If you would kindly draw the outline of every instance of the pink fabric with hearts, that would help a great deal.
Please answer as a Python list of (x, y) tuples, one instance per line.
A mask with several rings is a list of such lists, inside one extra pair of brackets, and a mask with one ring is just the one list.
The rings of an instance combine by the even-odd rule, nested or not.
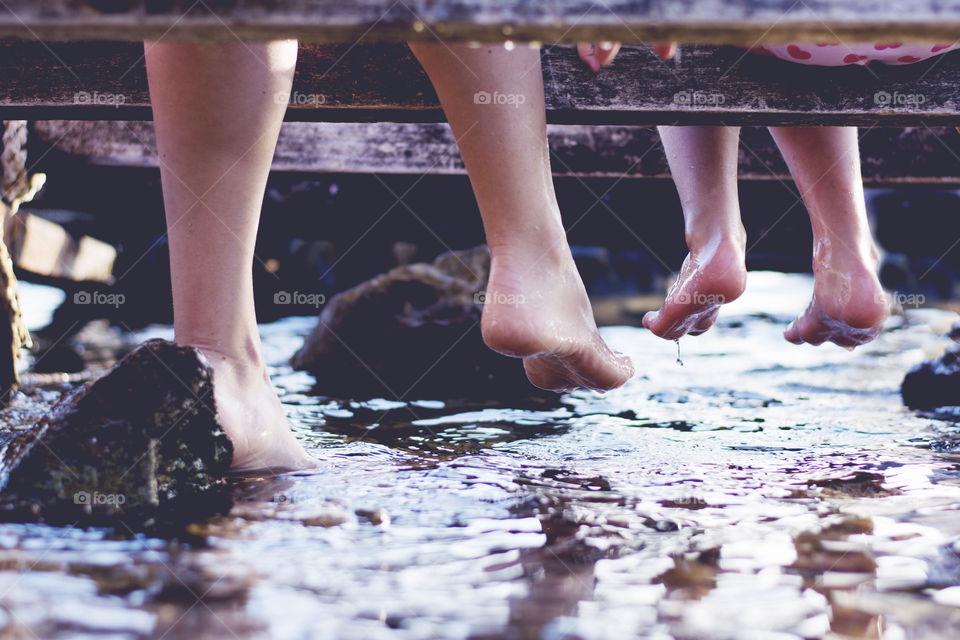
[(760, 47), (756, 50), (761, 53), (767, 53), (782, 59), (804, 64), (820, 66), (840, 66), (854, 64), (866, 65), (872, 62), (881, 62), (885, 64), (898, 65), (914, 63), (960, 48), (960, 41), (952, 44), (912, 44), (902, 43), (880, 44), (804, 44), (770, 45)]

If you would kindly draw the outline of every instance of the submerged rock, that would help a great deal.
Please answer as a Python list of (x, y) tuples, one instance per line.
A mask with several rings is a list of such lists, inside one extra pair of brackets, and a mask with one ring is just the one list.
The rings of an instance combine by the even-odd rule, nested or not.
[(951, 328), (946, 336), (956, 342), (960, 342), (960, 320), (951, 326)]
[(883, 486), (886, 477), (882, 474), (860, 471), (856, 471), (845, 476), (820, 479), (812, 479), (807, 481), (807, 486), (820, 488), (825, 491), (828, 495), (840, 497), (866, 497), (899, 495), (900, 491), (894, 488), (887, 488)]
[(960, 405), (960, 345), (948, 349), (940, 358), (922, 363), (913, 368), (905, 375), (901, 388), (901, 392), (904, 404), (913, 409), (927, 410), (940, 407)]
[(25, 512), (48, 521), (120, 518), (130, 526), (159, 519), (187, 519), (206, 516), (210, 510), (199, 506), (222, 502), (222, 497), (211, 501), (210, 489), (217, 487), (232, 461), (232, 445), (218, 423), (214, 400), (211, 367), (197, 350), (153, 339), (136, 348), (99, 379), (72, 390), (32, 428), (1, 434), (0, 477), (0, 509), (10, 517)]
[(290, 363), (296, 368), (314, 374), (318, 390), (326, 396), (381, 397), (400, 400), (432, 398), (512, 398), (536, 395), (540, 392), (526, 380), (520, 361), (494, 352), (482, 340), (480, 323), (484, 291), (489, 273), (490, 257), (486, 246), (442, 254), (432, 264), (420, 263), (401, 266), (332, 297), (321, 313), (318, 322)]

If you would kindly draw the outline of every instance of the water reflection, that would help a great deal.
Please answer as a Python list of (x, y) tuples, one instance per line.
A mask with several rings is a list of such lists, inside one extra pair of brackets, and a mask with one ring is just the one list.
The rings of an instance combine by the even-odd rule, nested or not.
[(741, 307), (704, 337), (682, 341), (683, 367), (676, 366), (675, 346), (634, 328), (608, 329), (610, 342), (633, 356), (643, 376), (605, 397), (579, 392), (549, 401), (465, 403), (431, 399), (407, 403), (318, 397), (309, 378), (282, 365), (311, 321), (293, 319), (266, 328), (267, 350), (290, 417), (322, 465), (315, 471), (272, 478), (250, 476), (233, 479), (230, 514), (190, 525), (191, 540), (158, 540), (125, 532), (0, 524), (0, 628), (46, 638), (90, 636), (192, 638), (712, 638), (960, 638), (960, 458), (955, 423), (903, 410), (897, 392), (903, 370), (946, 344), (937, 336), (955, 316), (927, 310), (896, 321), (877, 343), (851, 354), (837, 348), (796, 348), (781, 339), (782, 319)]

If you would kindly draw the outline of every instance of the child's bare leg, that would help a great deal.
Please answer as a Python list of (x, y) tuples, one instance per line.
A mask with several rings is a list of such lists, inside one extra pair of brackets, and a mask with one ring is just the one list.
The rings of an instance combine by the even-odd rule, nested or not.
[(509, 52), (501, 44), (479, 47), (432, 45), (410, 45), (433, 82), (459, 145), (481, 212), (492, 259), (482, 323), (484, 339), (490, 347), (502, 353), (523, 358), (528, 377), (538, 387), (557, 390), (584, 387), (603, 390), (621, 386), (634, 373), (629, 359), (611, 351), (599, 336), (587, 295), (571, 256), (555, 197), (549, 163), (539, 51), (523, 45)]
[(739, 128), (692, 126), (688, 127), (660, 127), (659, 131), (684, 211), (686, 241), (690, 252), (684, 262), (677, 280), (668, 293), (662, 309), (644, 315), (643, 324), (655, 334), (666, 339), (676, 339), (686, 334), (697, 335), (703, 333), (713, 325), (721, 305), (740, 297), (746, 285), (745, 251), (746, 235), (740, 219), (737, 185), (737, 157)]
[(235, 446), (234, 470), (280, 470), (310, 466), (311, 460), (293, 436), (264, 366), (254, 309), (252, 279), (253, 250), (263, 194), (286, 102), (275, 100), (275, 95), (289, 95), (296, 58), (296, 41), (283, 41), (264, 44), (207, 45), (147, 43), (146, 58), (158, 144), (169, 240), (177, 343), (199, 347), (214, 367), (215, 397), (223, 426)]
[(805, 342), (817, 345), (827, 341), (851, 348), (874, 339), (880, 331), (889, 311), (889, 303), (877, 276), (879, 257), (867, 221), (859, 159), (857, 132), (856, 127), (810, 127), (806, 128), (771, 128), (771, 132), (786, 160), (809, 212), (814, 236), (813, 266), (815, 278), (814, 295), (809, 307), (785, 332), (786, 339), (797, 344)]

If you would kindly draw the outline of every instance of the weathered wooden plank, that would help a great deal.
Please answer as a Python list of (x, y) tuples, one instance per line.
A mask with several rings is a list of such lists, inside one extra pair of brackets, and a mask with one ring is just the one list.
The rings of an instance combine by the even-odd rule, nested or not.
[(185, 0), (5, 0), (0, 6), (0, 36), (52, 39), (118, 39), (137, 40), (146, 38), (220, 40), (296, 37), (307, 41), (406, 40), (464, 40), (497, 41), (506, 39), (574, 42), (578, 40), (618, 40), (635, 43), (661, 41), (744, 44), (793, 40), (821, 42), (845, 41), (854, 42), (922, 40), (951, 41), (960, 33), (960, 0), (911, 0), (903, 4), (879, 0), (544, 0), (284, 0), (207, 1)]
[[(960, 53), (947, 54), (916, 65), (830, 68), (808, 67), (732, 48), (684, 48), (676, 61), (662, 62), (647, 48), (624, 48), (613, 66), (594, 76), (578, 59), (571, 47), (553, 47), (543, 52), (545, 86), (549, 121), (561, 124), (850, 124), (869, 126), (949, 125), (960, 122), (957, 88), (960, 84)], [(41, 43), (0, 44), (0, 117), (34, 119), (150, 120), (149, 98), (140, 45), (116, 43), (75, 43), (48, 45)], [(364, 121), (435, 122), (444, 120), (430, 83), (405, 45), (306, 46), (301, 53), (294, 90), (289, 99), (288, 121)]]
[[(453, 135), (446, 124), (286, 123), (282, 129), (273, 164), (274, 171), (464, 175), (465, 171)], [(549, 125), (553, 172), (557, 177), (640, 178), (669, 179), (669, 169), (654, 127), (618, 126)], [(952, 128), (911, 128), (862, 130), (863, 179), (871, 183), (913, 183), (960, 184), (960, 158), (954, 150), (960, 137)], [(39, 121), (33, 124), (33, 136), (61, 153), (82, 157), (89, 163), (107, 166), (158, 167), (152, 123), (107, 121)], [(742, 134), (740, 152), (740, 176), (748, 180), (791, 180), (777, 148), (764, 128), (745, 128)], [(57, 161), (57, 153), (45, 154), (48, 163)]]
[(5, 241), (14, 265), (31, 273), (61, 280), (107, 282), (112, 279), (117, 250), (109, 244), (90, 236), (74, 237), (62, 226), (53, 221), (22, 211), (15, 216), (9, 217), (6, 227)]

